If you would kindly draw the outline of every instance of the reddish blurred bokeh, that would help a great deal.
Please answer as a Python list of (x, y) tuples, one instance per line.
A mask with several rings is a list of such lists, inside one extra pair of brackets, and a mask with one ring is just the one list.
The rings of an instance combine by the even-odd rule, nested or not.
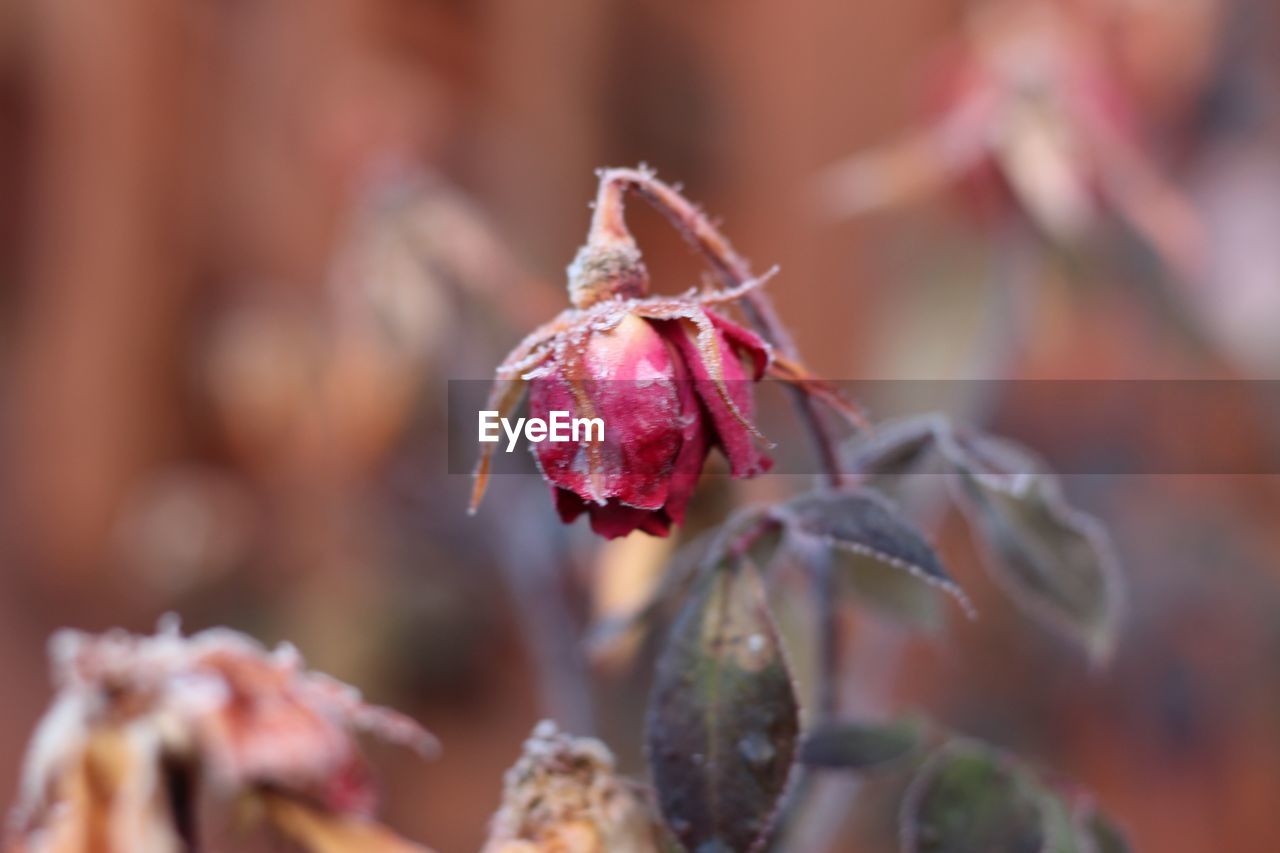
[[(221, 624), (298, 645), (311, 664), (420, 719), (444, 744), (434, 763), (377, 751), (390, 825), (443, 851), (478, 849), (524, 735), (544, 715), (581, 734), (593, 725), (636, 773), (646, 662), (617, 674), (591, 673), (578, 645), (598, 546), (581, 528), (562, 529), (536, 479), (499, 478), (479, 516), (465, 516), (468, 480), (445, 470), (446, 380), (484, 378), (521, 334), (562, 307), (563, 270), (584, 235), (597, 167), (647, 162), (713, 214), (746, 257), (783, 270), (768, 286), (815, 373), (835, 378), (1270, 378), (1280, 375), (1280, 17), (1270, 0), (1053, 0), (1085, 33), (1130, 101), (1144, 152), (1203, 217), (1208, 249), (1197, 281), (1175, 282), (1127, 246), (1099, 239), (1065, 263), (1018, 260), (1013, 309), (990, 292), (1010, 253), (1005, 237), (944, 193), (851, 221), (824, 216), (815, 183), (829, 164), (923, 125), (939, 68), (968, 30), (971, 3), (903, 0), (875, 4), (464, 0), (12, 0), (0, 7), (0, 477), (0, 804), (12, 801), (24, 744), (49, 695), (43, 644), (56, 627), (148, 629), (172, 610), (192, 629)], [(943, 638), (912, 640), (898, 683), (900, 701), (1043, 762), (1093, 789), (1144, 851), (1270, 853), (1280, 845), (1280, 570), (1280, 481), (1261, 476), (1068, 477), (1072, 498), (1108, 522), (1130, 575), (1131, 618), (1112, 667), (1099, 671), (1021, 617), (971, 568), (973, 549), (958, 525), (945, 524), (940, 539), (983, 614), (971, 624), (954, 614)], [(633, 221), (659, 290), (696, 285), (700, 267), (662, 221), (636, 205)], [(1206, 442), (1250, 441), (1278, 424), (1187, 410), (1185, 420)], [(723, 515), (730, 498), (712, 486), (692, 509), (703, 525)], [(780, 478), (734, 488), (740, 496), (770, 496), (794, 487)], [(883, 845), (889, 812), (857, 821)], [(1045, 424), (1043, 441), (1063, 441), (1062, 425)], [(1105, 435), (1078, 452), (1106, 455)], [(847, 613), (853, 643), (867, 623)]]

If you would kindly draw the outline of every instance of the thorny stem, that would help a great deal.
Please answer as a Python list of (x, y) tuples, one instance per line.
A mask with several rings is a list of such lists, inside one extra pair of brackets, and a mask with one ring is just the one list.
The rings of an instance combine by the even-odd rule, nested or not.
[[(642, 169), (610, 169), (602, 171), (587, 245), (634, 245), (624, 219), (626, 194), (635, 193), (664, 215), (682, 236), (703, 254), (727, 288), (737, 288), (755, 279), (749, 266), (707, 216), (673, 187), (657, 179), (650, 171)], [(816, 718), (821, 721), (834, 717), (839, 707), (840, 636), (833, 569), (830, 559), (819, 561), (813, 590), (818, 611), (819, 681)], [(798, 414), (813, 442), (830, 488), (839, 488), (845, 484), (837, 449), (839, 440), (820, 417), (808, 391), (791, 385), (790, 390)], [(796, 344), (778, 317), (769, 297), (762, 290), (751, 290), (743, 296), (743, 308), (749, 320), (775, 350), (790, 360), (799, 361)], [(789, 798), (788, 811), (794, 810), (808, 797), (812, 777), (802, 776)]]

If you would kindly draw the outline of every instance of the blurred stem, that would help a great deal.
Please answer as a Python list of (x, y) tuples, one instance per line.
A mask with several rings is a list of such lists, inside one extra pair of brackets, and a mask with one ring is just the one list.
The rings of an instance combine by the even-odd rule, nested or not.
[(501, 564), (513, 597), (514, 609), (529, 644), (529, 652), (540, 690), (541, 713), (557, 722), (565, 730), (582, 736), (595, 733), (595, 712), (587, 663), (580, 638), (580, 624), (569, 599), (564, 572), (566, 560), (562, 541), (546, 537), (539, 529), (540, 520), (534, 513), (518, 511), (527, 499), (518, 492), (508, 498), (506, 518), (498, 544), (502, 554)]

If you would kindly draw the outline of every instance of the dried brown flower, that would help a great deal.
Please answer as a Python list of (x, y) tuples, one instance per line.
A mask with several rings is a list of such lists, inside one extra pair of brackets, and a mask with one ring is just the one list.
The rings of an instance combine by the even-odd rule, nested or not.
[(490, 836), (482, 853), (657, 853), (663, 849), (662, 832), (652, 804), (640, 786), (616, 775), (613, 756), (602, 742), (591, 738), (575, 738), (560, 732), (552, 721), (542, 721), (525, 743), (523, 755), (506, 775), (502, 806), (493, 819)]
[(354, 688), (304, 669), (300, 655), (289, 645), (268, 652), (247, 636), (222, 628), (183, 637), (171, 620), (152, 637), (113, 631), (99, 636), (63, 630), (50, 642), (56, 698), (35, 732), (26, 758), (18, 804), (11, 817), (9, 850), (18, 853), (173, 853), (184, 851), (260, 850), (357, 851), (364, 853), (408, 853), (426, 848), (400, 839), (370, 819), (378, 801), (371, 774), (354, 737), (360, 731), (425, 752), (434, 750), (435, 740), (408, 717), (364, 703)]

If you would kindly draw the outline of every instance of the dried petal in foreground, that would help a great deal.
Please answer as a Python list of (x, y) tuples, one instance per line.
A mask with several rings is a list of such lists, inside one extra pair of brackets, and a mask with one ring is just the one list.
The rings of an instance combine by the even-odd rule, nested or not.
[(293, 851), (369, 853), (422, 853), (427, 849), (399, 838), (370, 819), (377, 802), (372, 777), (354, 737), (362, 731), (425, 753), (435, 749), (434, 739), (406, 716), (365, 704), (355, 689), (305, 669), (297, 651), (285, 645), (269, 653), (247, 636), (219, 628), (183, 638), (172, 623), (150, 637), (115, 631), (95, 636), (73, 631), (58, 632), (50, 644), (56, 695), (29, 747), (6, 849), (14, 853), (181, 853), (185, 851)]

